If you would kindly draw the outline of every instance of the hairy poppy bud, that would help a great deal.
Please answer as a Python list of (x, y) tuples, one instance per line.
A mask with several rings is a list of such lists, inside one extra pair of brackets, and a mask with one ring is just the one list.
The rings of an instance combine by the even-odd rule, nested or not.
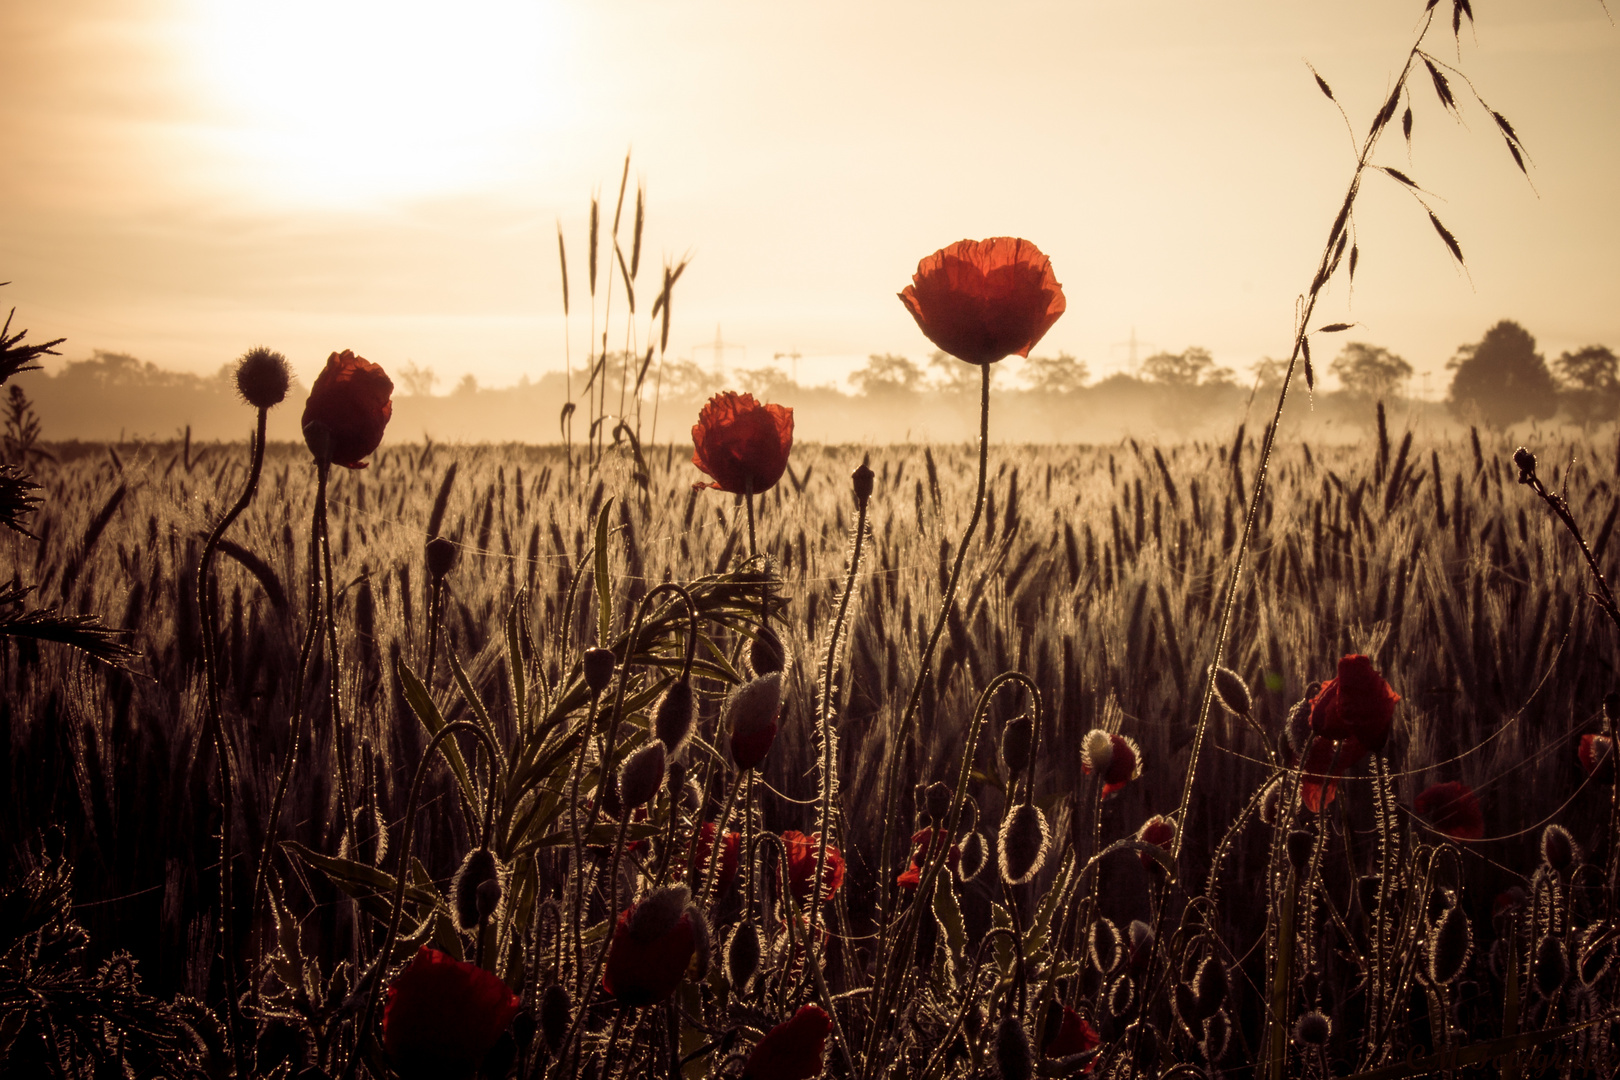
[(1205, 1022), (1203, 1037), (1199, 1044), (1199, 1049), (1205, 1060), (1213, 1064), (1223, 1058), (1229, 1045), (1232, 1027), (1227, 1013), (1219, 1010)]
[(1252, 700), (1248, 686), (1237, 673), (1223, 666), (1215, 666), (1213, 676), (1215, 692), (1222, 705), (1226, 710), (1239, 717), (1249, 716), (1252, 706)]
[(871, 497), (874, 487), (874, 474), (867, 461), (863, 460), (862, 464), (853, 471), (852, 478), (853, 492), (858, 506), (864, 506)]
[(1519, 472), (1518, 482), (1522, 484), (1528, 483), (1536, 477), (1537, 460), (1534, 454), (1521, 445), (1515, 451), (1513, 455), (1513, 461)]
[(494, 916), (499, 908), (503, 893), (501, 882), (498, 877), (485, 881), (479, 885), (476, 894), (476, 903), (478, 918), (480, 923), (486, 922)]
[(1002, 756), (1011, 777), (1026, 773), (1029, 768), (1035, 732), (1034, 719), (1026, 714), (1008, 721), (1004, 728), (1001, 743)]
[(1541, 840), (1541, 851), (1543, 859), (1549, 867), (1561, 874), (1567, 875), (1580, 861), (1581, 853), (1568, 830), (1557, 824), (1551, 824), (1544, 830)]
[(1533, 969), (1533, 976), (1537, 989), (1544, 998), (1551, 998), (1562, 988), (1567, 976), (1567, 962), (1562, 942), (1557, 938), (1549, 935), (1543, 939), (1538, 947)]
[[(1154, 815), (1145, 822), (1135, 835), (1137, 841), (1154, 846), (1169, 852), (1175, 840), (1176, 830), (1175, 823), (1161, 815)], [(1150, 870), (1161, 867), (1157, 859), (1150, 853), (1143, 851), (1138, 853), (1144, 868)]]
[(291, 381), (290, 365), (284, 355), (264, 347), (256, 347), (244, 354), (238, 362), (236, 373), (237, 389), (245, 401), (259, 409), (268, 409), (282, 402), (286, 397)]
[(616, 666), (616, 659), (611, 649), (601, 648), (586, 649), (583, 659), (583, 670), (586, 683), (593, 697), (598, 697), (605, 691), (611, 682)]
[(1613, 783), (1615, 776), (1614, 740), (1609, 736), (1600, 734), (1586, 734), (1581, 737), (1577, 752), (1578, 759), (1585, 773), (1599, 783)]
[(783, 671), (786, 663), (786, 651), (779, 635), (770, 626), (761, 626), (750, 643), (749, 659), (752, 671), (757, 676)]
[(728, 979), (733, 991), (739, 993), (744, 992), (758, 968), (761, 956), (761, 946), (758, 933), (751, 922), (744, 919), (733, 933), (728, 944), (726, 960)]
[(1307, 829), (1295, 829), (1290, 832), (1285, 841), (1287, 857), (1296, 874), (1303, 874), (1308, 867), (1315, 842), (1315, 836)]
[(639, 1006), (653, 1004), (667, 999), (680, 984), (697, 949), (701, 917), (691, 905), (689, 890), (683, 885), (657, 889), (622, 914), (614, 928), (603, 975), (603, 988), (623, 1005)]
[(542, 994), (539, 1009), (540, 1028), (546, 1044), (553, 1053), (560, 1049), (571, 1020), (572, 1005), (569, 993), (560, 983), (550, 983)]
[(1091, 961), (1099, 973), (1108, 975), (1119, 965), (1123, 950), (1119, 931), (1116, 925), (1108, 919), (1103, 918), (1092, 924), (1088, 933), (1088, 949)]
[(825, 1011), (813, 1004), (800, 1007), (790, 1019), (774, 1027), (757, 1043), (744, 1062), (742, 1080), (810, 1080), (821, 1075), (824, 1069), (825, 1041), (831, 1030), (831, 1019)]
[(1017, 1016), (1009, 1015), (1003, 1019), (997, 1029), (995, 1045), (995, 1056), (1001, 1080), (1029, 1080), (1034, 1074), (1033, 1056), (1027, 1033)]
[(1578, 967), (1577, 975), (1585, 986), (1591, 987), (1607, 973), (1614, 956), (1614, 940), (1605, 938), (1605, 927), (1598, 922), (1587, 928), (1582, 934), (1580, 947), (1577, 951)]
[(1050, 840), (1049, 829), (1041, 811), (1031, 803), (1021, 803), (1004, 819), (999, 840), (1001, 877), (1009, 885), (1023, 884), (1035, 876), (1043, 866)]
[(1196, 995), (1199, 1019), (1208, 1019), (1220, 1010), (1226, 999), (1229, 989), (1229, 978), (1225, 967), (1216, 957), (1209, 957), (1203, 961), (1194, 979), (1193, 987)]
[(958, 843), (961, 855), (958, 867), (959, 878), (964, 884), (977, 878), (988, 861), (987, 845), (981, 833), (974, 831), (965, 835)]
[[(1285, 738), (1296, 760), (1303, 757), (1313, 736), (1310, 723), (1311, 703), (1315, 695), (1308, 690), (1306, 697), (1292, 706), (1285, 722)], [(1313, 683), (1313, 687), (1321, 685)]]
[(1319, 1010), (1313, 1010), (1301, 1015), (1296, 1023), (1294, 1035), (1296, 1040), (1300, 1045), (1312, 1047), (1321, 1047), (1326, 1045), (1331, 1036), (1332, 1025), (1330, 1019)]
[(1472, 938), (1471, 926), (1460, 906), (1452, 906), (1441, 917), (1430, 933), (1427, 944), (1427, 964), (1430, 981), (1438, 985), (1446, 985), (1455, 980), (1464, 968), (1471, 950)]
[(441, 582), (453, 571), (458, 561), (459, 549), (457, 544), (441, 536), (435, 536), (426, 544), (426, 562), (431, 579), (436, 583)]
[(722, 724), (730, 731), (732, 756), (740, 769), (756, 768), (767, 755), (777, 734), (781, 699), (780, 673), (770, 673), (755, 678), (733, 690), (725, 705)]
[(1173, 988), (1172, 997), (1172, 1007), (1177, 1019), (1186, 1026), (1188, 1030), (1196, 1031), (1200, 1022), (1195, 992), (1189, 984), (1179, 981)]
[(950, 786), (942, 782), (934, 782), (926, 788), (923, 800), (926, 814), (935, 826), (946, 826), (954, 794)]
[(452, 900), (458, 926), (461, 930), (469, 930), (481, 924), (478, 900), (478, 890), (487, 882), (494, 881), (498, 884), (500, 871), (498, 861), (489, 849), (480, 847), (470, 852), (465, 858), (452, 883), (451, 890)]
[(653, 800), (664, 783), (667, 759), (664, 742), (654, 739), (631, 755), (620, 770), (618, 782), (622, 802), (626, 810), (634, 810)]

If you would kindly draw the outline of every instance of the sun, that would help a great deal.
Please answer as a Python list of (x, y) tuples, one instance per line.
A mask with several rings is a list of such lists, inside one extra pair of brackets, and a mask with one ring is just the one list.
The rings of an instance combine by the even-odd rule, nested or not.
[(543, 143), (567, 114), (563, 19), (557, 6), (538, 0), (471, 0), (456, 4), (401, 0), (196, 0), (190, 53), (202, 85), (202, 106), (219, 141), (262, 189), (294, 200), (343, 203), (478, 189), (495, 182)]

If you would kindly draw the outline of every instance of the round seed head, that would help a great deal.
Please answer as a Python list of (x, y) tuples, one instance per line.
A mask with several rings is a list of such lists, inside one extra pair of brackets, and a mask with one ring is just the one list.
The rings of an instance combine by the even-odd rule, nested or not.
[(1558, 824), (1549, 824), (1543, 833), (1541, 840), (1541, 851), (1544, 862), (1552, 869), (1562, 875), (1567, 875), (1581, 862), (1581, 852), (1568, 830)]
[(987, 845), (982, 835), (976, 831), (967, 834), (959, 841), (960, 858), (958, 866), (959, 878), (964, 884), (977, 878), (988, 861)]
[(1566, 958), (1563, 943), (1556, 937), (1548, 936), (1542, 940), (1538, 947), (1533, 969), (1533, 974), (1537, 989), (1544, 998), (1552, 998), (1563, 986), (1568, 975)]
[(1224, 708), (1235, 716), (1242, 717), (1249, 715), (1252, 707), (1252, 700), (1248, 686), (1237, 673), (1223, 666), (1216, 666), (1214, 670), (1214, 686), (1217, 697)]
[(465, 857), (452, 882), (451, 889), (452, 902), (458, 927), (463, 930), (470, 930), (482, 923), (478, 896), (480, 888), (487, 882), (495, 882), (498, 890), (500, 871), (498, 861), (489, 849), (480, 847), (472, 851)]
[(616, 660), (612, 650), (604, 648), (592, 648), (586, 650), (583, 659), (583, 665), (585, 681), (593, 697), (598, 697), (606, 690), (612, 679), (616, 665)]
[(671, 755), (679, 754), (690, 738), (694, 726), (695, 704), (693, 691), (689, 679), (681, 678), (670, 685), (655, 710), (654, 733), (665, 745)]
[(1427, 944), (1427, 965), (1430, 981), (1438, 985), (1448, 985), (1462, 973), (1471, 951), (1472, 941), (1471, 925), (1460, 906), (1452, 906), (1441, 917), (1431, 931)]
[(1033, 878), (1043, 866), (1050, 842), (1049, 829), (1041, 811), (1031, 803), (1021, 803), (1004, 819), (1000, 836), (1000, 871), (1004, 882), (1010, 885), (1022, 884)]
[(786, 649), (779, 635), (770, 626), (761, 626), (750, 644), (749, 657), (751, 669), (756, 676), (784, 671), (786, 659)]
[(728, 944), (726, 960), (728, 979), (733, 990), (739, 993), (744, 992), (758, 969), (761, 956), (761, 946), (758, 932), (749, 921), (743, 920), (733, 933)]
[(1301, 1046), (1316, 1047), (1325, 1046), (1331, 1037), (1332, 1026), (1329, 1017), (1317, 1010), (1313, 1010), (1301, 1015), (1296, 1023), (1294, 1034), (1295, 1039)]
[(1035, 731), (1033, 718), (1026, 714), (1009, 721), (1004, 728), (1001, 743), (1002, 756), (1010, 776), (1024, 775), (1029, 768)]
[(652, 801), (664, 784), (667, 759), (664, 742), (655, 738), (630, 756), (621, 769), (618, 782), (623, 807), (628, 810), (634, 810)]
[(1034, 1062), (1028, 1035), (1019, 1019), (1015, 1016), (1009, 1015), (1001, 1021), (996, 1033), (995, 1056), (1001, 1080), (1029, 1080), (1034, 1074)]
[(459, 548), (457, 544), (441, 536), (435, 536), (426, 544), (426, 562), (431, 579), (435, 582), (442, 582), (454, 569), (459, 559)]
[(238, 360), (235, 378), (238, 391), (249, 404), (261, 409), (270, 408), (285, 400), (291, 379), (290, 367), (285, 355), (261, 346), (251, 349)]
[(572, 1007), (569, 993), (561, 984), (553, 982), (542, 993), (539, 1008), (539, 1018), (540, 1028), (546, 1044), (554, 1054), (560, 1047), (570, 1024)]

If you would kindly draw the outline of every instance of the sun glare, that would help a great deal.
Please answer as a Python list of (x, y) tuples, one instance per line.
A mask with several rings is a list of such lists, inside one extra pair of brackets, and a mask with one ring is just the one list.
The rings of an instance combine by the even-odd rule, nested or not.
[(565, 110), (559, 97), (568, 83), (561, 73), (560, 16), (555, 6), (533, 0), (478, 0), (452, 5), (411, 0), (199, 0), (195, 27), (210, 119), (228, 149), (259, 185), (280, 196), (321, 203), (433, 194), (488, 187), (534, 149)]

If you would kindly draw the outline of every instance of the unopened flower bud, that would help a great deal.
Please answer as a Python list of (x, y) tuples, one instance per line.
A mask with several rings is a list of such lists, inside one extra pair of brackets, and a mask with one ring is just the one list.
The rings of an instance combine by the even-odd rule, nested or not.
[(1544, 998), (1551, 998), (1562, 988), (1567, 976), (1567, 962), (1562, 942), (1557, 938), (1549, 935), (1543, 939), (1538, 947), (1533, 969), (1533, 976), (1537, 989)]
[(489, 849), (481, 847), (470, 852), (465, 858), (452, 882), (451, 889), (452, 902), (458, 927), (463, 930), (470, 930), (482, 923), (478, 895), (481, 887), (487, 882), (494, 881), (498, 885), (500, 869), (494, 854)]
[(1009, 1015), (1002, 1020), (996, 1032), (995, 1056), (1001, 1080), (1029, 1080), (1034, 1074), (1033, 1056), (1027, 1033), (1017, 1015)]
[(485, 881), (479, 885), (476, 894), (476, 901), (479, 924), (486, 922), (492, 918), (498, 910), (504, 892), (499, 877)]
[(1106, 918), (1102, 918), (1093, 923), (1088, 933), (1088, 951), (1092, 962), (1098, 972), (1104, 975), (1110, 974), (1119, 964), (1123, 953), (1122, 943), (1119, 931), (1115, 924)]
[(1300, 1045), (1312, 1047), (1321, 1047), (1326, 1045), (1331, 1036), (1332, 1025), (1330, 1019), (1319, 1010), (1312, 1010), (1299, 1017), (1295, 1027), (1294, 1037)]
[(1229, 978), (1225, 967), (1216, 957), (1208, 957), (1203, 961), (1194, 979), (1193, 986), (1195, 992), (1199, 1019), (1208, 1019), (1220, 1010), (1226, 999), (1229, 989)]
[(1248, 686), (1237, 673), (1223, 666), (1215, 666), (1213, 678), (1216, 695), (1223, 707), (1234, 715), (1240, 717), (1248, 716), (1252, 707), (1252, 700)]
[(864, 506), (872, 495), (874, 486), (874, 474), (867, 461), (863, 460), (862, 464), (855, 469), (852, 475), (853, 492), (858, 506)]
[(1536, 477), (1537, 460), (1534, 454), (1521, 445), (1514, 451), (1513, 460), (1519, 471), (1518, 483), (1527, 484)]
[(1034, 877), (1043, 866), (1050, 840), (1049, 829), (1041, 811), (1031, 803), (1021, 803), (1004, 819), (999, 840), (1000, 854), (1000, 871), (1005, 884), (1020, 885)]
[(285, 399), (290, 385), (291, 376), (289, 363), (284, 355), (264, 347), (255, 347), (242, 356), (238, 362), (236, 373), (236, 382), (239, 393), (250, 404), (261, 409), (273, 407)]
[(927, 786), (923, 801), (926, 814), (936, 827), (942, 827), (948, 824), (947, 819), (949, 815), (954, 793), (951, 787), (943, 782), (935, 782)]
[(777, 632), (768, 626), (761, 626), (750, 643), (749, 657), (750, 666), (755, 676), (783, 672), (786, 662), (786, 650)]
[(616, 665), (616, 659), (611, 649), (601, 648), (586, 649), (583, 659), (584, 678), (593, 698), (601, 695), (611, 683)]
[(1287, 857), (1296, 874), (1303, 874), (1308, 867), (1315, 842), (1315, 836), (1307, 829), (1294, 829), (1288, 835), (1285, 842)]
[(1308, 688), (1306, 696), (1292, 707), (1285, 721), (1285, 738), (1296, 760), (1302, 759), (1313, 736), (1310, 720), (1311, 703), (1321, 684), (1313, 683), (1314, 690)]
[(977, 878), (986, 865), (988, 852), (986, 842), (980, 832), (974, 831), (966, 834), (959, 842), (959, 849), (961, 853), (958, 869), (959, 878), (964, 884)]
[(1541, 851), (1543, 859), (1548, 866), (1562, 875), (1566, 875), (1579, 863), (1581, 856), (1579, 849), (1568, 830), (1557, 824), (1551, 824), (1544, 830), (1541, 840)]
[(1427, 964), (1430, 981), (1438, 985), (1448, 985), (1461, 974), (1470, 953), (1472, 942), (1471, 926), (1460, 906), (1452, 906), (1441, 917), (1430, 933), (1427, 945)]
[(757, 971), (761, 956), (761, 946), (758, 933), (751, 922), (744, 919), (733, 933), (728, 944), (726, 959), (728, 980), (733, 991), (737, 993), (744, 992)]
[(1228, 1015), (1223, 1011), (1218, 1011), (1205, 1022), (1203, 1039), (1200, 1041), (1199, 1048), (1206, 1061), (1214, 1064), (1224, 1057), (1230, 1042), (1232, 1028)]
[(458, 561), (459, 553), (459, 545), (441, 536), (435, 536), (426, 544), (426, 563), (431, 580), (436, 583), (442, 582), (454, 569)]
[(667, 759), (664, 743), (660, 740), (654, 739), (629, 756), (620, 771), (618, 783), (622, 803), (625, 810), (632, 811), (652, 801), (664, 783)]
[(539, 1009), (540, 1028), (546, 1044), (553, 1053), (560, 1049), (571, 1020), (571, 1000), (568, 991), (559, 983), (551, 983), (542, 994)]
[(767, 755), (777, 734), (781, 699), (780, 673), (770, 673), (753, 679), (733, 690), (726, 703), (722, 723), (730, 733), (732, 756), (740, 769), (756, 768)]
[(1003, 731), (1001, 743), (1002, 757), (1011, 776), (1023, 775), (1029, 769), (1035, 733), (1034, 719), (1026, 714), (1008, 721)]

